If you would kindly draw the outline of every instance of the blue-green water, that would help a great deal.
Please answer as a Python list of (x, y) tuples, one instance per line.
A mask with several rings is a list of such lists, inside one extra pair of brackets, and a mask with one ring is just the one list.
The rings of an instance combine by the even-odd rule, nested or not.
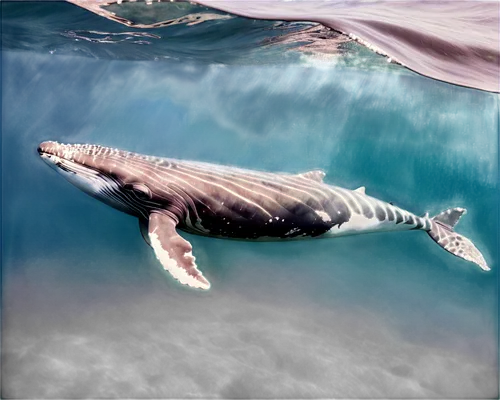
[[(2, 396), (16, 398), (168, 398), (172, 397), (285, 398), (352, 397), (489, 398), (498, 397), (498, 95), (437, 82), (398, 68), (360, 68), (350, 64), (323, 61), (266, 63), (158, 62), (63, 56), (39, 50), (2, 49), (2, 251), (3, 285), (2, 341)], [(140, 234), (137, 221), (85, 195), (44, 165), (36, 153), (37, 144), (48, 139), (79, 143), (95, 143), (161, 156), (204, 161), (268, 171), (299, 172), (319, 168), (327, 173), (324, 181), (350, 188), (366, 186), (367, 193), (415, 212), (435, 214), (451, 206), (463, 206), (469, 211), (456, 228), (480, 248), (492, 270), (488, 273), (443, 251), (423, 232), (399, 232), (284, 243), (257, 243), (219, 240), (183, 234), (191, 242), (200, 268), (213, 284), (209, 292), (192, 291), (176, 283), (164, 272)]]
[[(499, 138), (498, 3), (485, 1), (445, 2), (273, 1), (119, 2), (69, 0), (44, 2), (0, 1), (1, 254), (2, 280), (2, 398), (264, 398), (498, 398)], [(318, 241), (264, 244), (225, 241), (189, 236), (199, 266), (213, 287), (203, 293), (178, 285), (162, 268), (142, 239), (136, 221), (79, 192), (42, 163), (35, 149), (42, 140), (100, 144), (148, 154), (288, 173), (319, 169), (326, 171), (326, 182), (350, 188), (366, 186), (368, 194), (422, 215), (461, 205), (469, 210), (456, 229), (477, 244), (492, 270), (488, 273), (443, 251), (422, 232), (397, 232)]]

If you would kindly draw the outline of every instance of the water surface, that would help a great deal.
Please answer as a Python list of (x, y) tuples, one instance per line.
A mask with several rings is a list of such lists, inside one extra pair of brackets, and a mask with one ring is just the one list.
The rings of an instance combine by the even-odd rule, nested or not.
[(52, 53), (84, 55), (94, 57), (118, 59), (185, 61), (212, 64), (338, 64), (359, 68), (394, 70), (393, 64), (442, 81), (493, 92), (500, 92), (499, 22), (500, 2), (487, 0), (447, 1), (390, 0), (382, 1), (312, 1), (291, 0), (249, 1), (242, 0), (160, 1), (145, 1), (69, 0), (65, 2), (29, 2), (20, 0), (13, 2), (2, 2), (3, 27), (1, 46), (11, 50), (34, 49)]

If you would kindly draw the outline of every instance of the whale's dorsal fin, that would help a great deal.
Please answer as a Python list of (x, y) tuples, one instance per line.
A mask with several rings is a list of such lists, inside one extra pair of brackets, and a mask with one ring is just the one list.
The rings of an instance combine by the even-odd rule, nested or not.
[(360, 193), (361, 194), (366, 194), (365, 192), (365, 188), (366, 187), (362, 186), (358, 188), (353, 191)]
[(195, 262), (195, 258), (192, 254), (192, 248), (191, 244), (180, 236), (175, 229), (177, 222), (174, 218), (168, 215), (155, 212), (150, 214), (148, 230), (148, 235), (157, 258), (161, 263), (164, 269), (168, 271), (171, 275), (181, 283), (194, 288), (209, 289), (211, 284), (208, 281), (198, 269)]
[(320, 170), (313, 170), (307, 172), (298, 174), (297, 176), (303, 178), (312, 180), (317, 182), (322, 183), (326, 173)]

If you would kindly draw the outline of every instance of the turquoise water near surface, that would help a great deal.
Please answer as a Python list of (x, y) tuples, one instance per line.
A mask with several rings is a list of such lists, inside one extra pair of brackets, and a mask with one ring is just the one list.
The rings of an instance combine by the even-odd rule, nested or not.
[[(171, 62), (138, 61), (58, 55), (48, 52), (7, 49), (2, 50), (2, 264), (3, 272), (2, 357), (3, 397), (42, 398), (95, 397), (164, 398), (176, 397), (281, 398), (355, 397), (488, 398), (498, 396), (498, 95), (435, 81), (399, 68), (367, 68), (311, 58), (301, 62), (222, 64), (195, 61)], [(85, 195), (52, 171), (39, 158), (35, 147), (44, 140), (100, 144), (148, 154), (270, 171), (297, 173), (319, 168), (326, 172), (326, 182), (352, 189), (365, 185), (368, 194), (420, 214), (436, 214), (449, 207), (462, 206), (469, 210), (455, 230), (473, 240), (493, 270), (487, 273), (443, 251), (424, 232), (400, 232), (282, 243), (255, 243), (215, 239), (183, 234), (192, 244), (199, 267), (213, 284), (209, 292), (192, 291), (176, 283), (165, 273), (140, 234), (137, 221)]]

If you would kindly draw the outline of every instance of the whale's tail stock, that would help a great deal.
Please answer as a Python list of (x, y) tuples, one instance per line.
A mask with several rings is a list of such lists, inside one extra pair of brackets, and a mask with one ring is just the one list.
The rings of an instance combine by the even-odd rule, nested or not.
[(486, 271), (490, 270), (482, 254), (469, 239), (455, 232), (454, 227), (458, 222), (462, 215), (466, 214), (466, 210), (462, 208), (450, 208), (435, 216), (430, 220), (432, 221), (431, 228), (428, 232), (429, 236), (445, 250), (456, 256), (476, 264), (482, 269)]

